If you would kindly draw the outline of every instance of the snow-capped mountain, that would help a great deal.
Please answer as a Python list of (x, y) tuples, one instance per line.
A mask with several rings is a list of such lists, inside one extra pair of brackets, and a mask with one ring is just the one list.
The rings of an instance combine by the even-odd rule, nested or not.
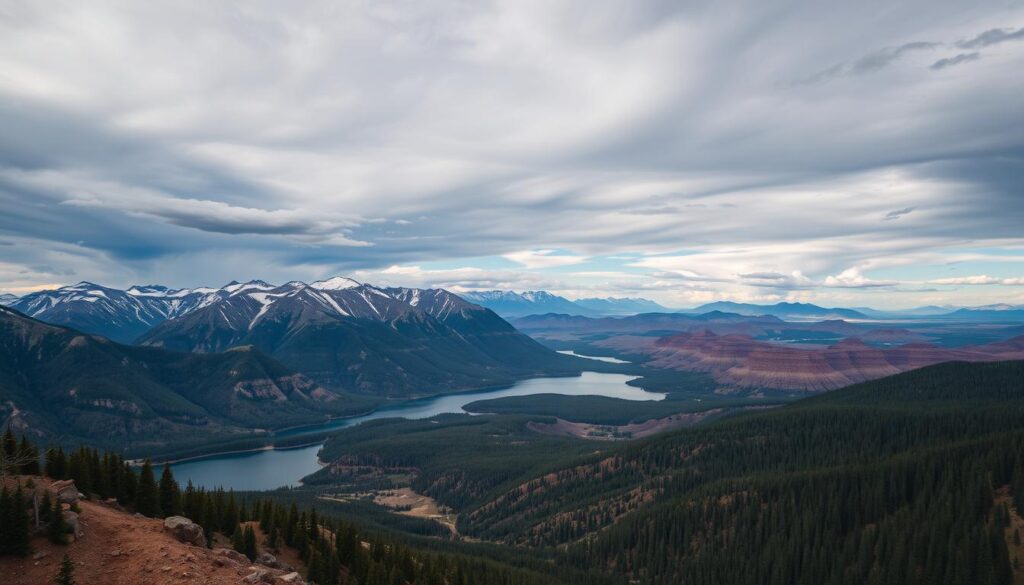
[(19, 298), (18, 296), (8, 293), (0, 293), (0, 306), (9, 306), (14, 304)]
[(49, 323), (66, 326), (90, 333), (101, 335), (120, 342), (128, 343), (164, 320), (184, 314), (215, 301), (223, 294), (221, 290), (205, 288), (197, 289), (170, 289), (156, 285), (134, 286), (126, 290), (115, 289), (88, 282), (82, 282), (54, 290), (41, 291), (23, 296), (9, 306), (23, 313)]
[(520, 317), (528, 315), (545, 314), (551, 313), (590, 316), (598, 316), (598, 312), (581, 306), (566, 298), (544, 291), (527, 291), (520, 293), (509, 291), (493, 290), (468, 292), (460, 294), (464, 299), (488, 308), (502, 316), (508, 318)]
[(140, 344), (180, 351), (215, 352), (242, 345), (252, 345), (323, 384), (352, 391), (395, 396), (423, 395), (511, 382), (520, 377), (545, 373), (576, 371), (574, 365), (518, 331), (491, 311), (466, 301), (447, 291), (398, 288), (384, 289), (346, 279), (336, 278), (311, 284), (291, 282), (276, 287), (259, 281), (220, 289), (221, 297), (215, 302), (159, 324), (137, 340)]

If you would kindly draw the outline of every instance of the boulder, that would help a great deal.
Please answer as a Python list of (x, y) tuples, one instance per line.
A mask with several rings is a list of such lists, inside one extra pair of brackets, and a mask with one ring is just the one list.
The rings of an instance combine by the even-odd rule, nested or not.
[(275, 580), (275, 575), (269, 570), (253, 566), (249, 568), (254, 572), (243, 578), (243, 582), (254, 584), (260, 583), (273, 584)]
[(223, 548), (219, 548), (212, 551), (217, 555), (231, 560), (240, 564), (245, 564), (249, 563), (249, 559), (244, 555), (232, 549)]
[(262, 565), (273, 568), (280, 568), (279, 564), (276, 558), (272, 555), (268, 553), (264, 552), (256, 558), (255, 562)]
[(276, 579), (276, 583), (280, 584), (299, 585), (305, 585), (305, 581), (298, 572), (292, 572), (287, 574), (278, 576)]
[(69, 511), (62, 511), (62, 516), (68, 532), (72, 534), (76, 540), (79, 534), (79, 517), (77, 513)]
[(205, 548), (206, 540), (202, 527), (188, 519), (182, 516), (172, 516), (165, 519), (164, 524), (165, 529), (169, 530), (178, 541)]
[(59, 480), (52, 482), (51, 487), (56, 500), (63, 504), (73, 504), (78, 502), (81, 496), (73, 480)]

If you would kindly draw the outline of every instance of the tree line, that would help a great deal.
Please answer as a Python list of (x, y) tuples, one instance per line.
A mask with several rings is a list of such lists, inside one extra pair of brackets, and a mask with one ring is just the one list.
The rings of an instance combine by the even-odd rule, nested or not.
[[(356, 525), (320, 515), (313, 507), (301, 511), (297, 505), (284, 506), (268, 498), (251, 499), (237, 496), (233, 491), (195, 487), (190, 481), (181, 489), (169, 465), (164, 465), (158, 477), (152, 461), (146, 460), (137, 469), (121, 456), (82, 446), (68, 453), (60, 447), (46, 449), (41, 467), (39, 451), (24, 435), (18, 440), (8, 427), (2, 439), (6, 476), (44, 475), (53, 480), (73, 479), (78, 490), (90, 498), (115, 501), (126, 510), (155, 518), (182, 514), (202, 527), (211, 548), (217, 534), (230, 538), (231, 546), (254, 561), (259, 553), (256, 527), (264, 536), (264, 550), (279, 551), (286, 547), (296, 550), (307, 568), (307, 581), (319, 585), (518, 585), (555, 583), (544, 576), (470, 556), (413, 550), (401, 542), (362, 532)], [(0, 489), (0, 554), (25, 556), (31, 553), (30, 538), (32, 521), (20, 479), (15, 490)], [(56, 543), (65, 541), (61, 506), (44, 490), (41, 520)]]

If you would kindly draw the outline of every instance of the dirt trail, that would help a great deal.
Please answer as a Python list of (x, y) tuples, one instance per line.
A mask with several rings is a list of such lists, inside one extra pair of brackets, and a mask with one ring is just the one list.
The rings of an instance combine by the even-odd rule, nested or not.
[(65, 552), (74, 560), (76, 582), (85, 585), (176, 585), (185, 584), (236, 585), (251, 572), (248, 565), (235, 568), (217, 566), (213, 560), (218, 557), (210, 550), (180, 543), (165, 530), (161, 520), (138, 517), (94, 502), (81, 501), (80, 529), (84, 534), (78, 541), (66, 546), (56, 545), (41, 537), (32, 539), (33, 554), (25, 558), (0, 558), (0, 583), (7, 585), (45, 585), (53, 581)]

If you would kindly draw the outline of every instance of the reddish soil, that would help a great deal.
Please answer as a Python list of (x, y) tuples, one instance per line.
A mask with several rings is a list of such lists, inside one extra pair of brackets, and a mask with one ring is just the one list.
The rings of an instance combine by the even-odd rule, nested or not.
[(889, 348), (870, 347), (856, 338), (849, 338), (826, 348), (808, 348), (757, 341), (745, 335), (718, 335), (709, 331), (663, 337), (642, 347), (632, 348), (649, 354), (653, 360), (645, 364), (651, 367), (710, 373), (720, 384), (735, 388), (765, 388), (812, 391), (825, 391), (946, 361), (990, 361), (1024, 359), (1024, 337), (984, 345), (955, 348), (947, 348), (921, 343), (912, 343)]
[[(193, 546), (179, 542), (164, 528), (162, 520), (139, 517), (96, 502), (80, 501), (80, 536), (76, 542), (63, 546), (50, 543), (45, 537), (32, 538), (33, 554), (24, 558), (0, 557), (0, 582), (4, 585), (45, 585), (51, 583), (58, 571), (63, 556), (66, 552), (74, 562), (76, 582), (83, 585), (179, 585), (183, 584), (238, 585), (244, 577), (252, 573), (249, 562), (237, 567), (219, 566), (214, 560), (223, 558), (213, 550)], [(296, 558), (284, 553), (278, 557), (281, 561), (298, 566)]]

